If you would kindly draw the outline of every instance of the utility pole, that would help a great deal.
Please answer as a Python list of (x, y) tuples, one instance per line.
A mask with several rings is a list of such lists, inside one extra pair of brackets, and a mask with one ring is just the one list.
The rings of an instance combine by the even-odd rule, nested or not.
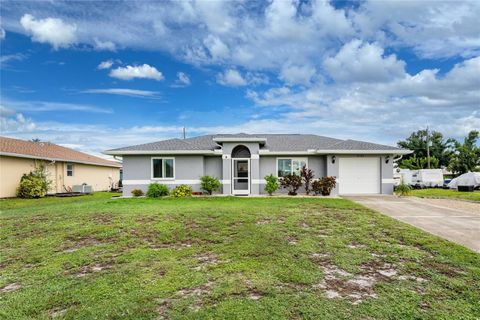
[(183, 127), (183, 138), (185, 141), (186, 137), (186, 129), (187, 128)]
[(430, 168), (430, 155), (429, 138), (429, 129), (427, 125), (426, 133), (426, 137), (427, 151), (427, 164), (429, 170)]

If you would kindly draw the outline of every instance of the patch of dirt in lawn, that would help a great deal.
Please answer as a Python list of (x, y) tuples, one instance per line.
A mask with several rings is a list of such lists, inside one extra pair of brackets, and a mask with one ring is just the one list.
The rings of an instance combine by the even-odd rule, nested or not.
[(102, 272), (100, 271), (111, 269), (113, 268), (113, 263), (105, 263), (101, 262), (103, 263), (97, 263), (89, 265), (86, 265), (79, 268), (78, 271), (73, 269), (67, 269), (64, 273), (64, 274), (69, 275), (73, 275), (76, 277), (84, 277), (93, 273)]
[(136, 219), (136, 222), (143, 225), (147, 224), (149, 225), (157, 221), (156, 220), (154, 217), (150, 216), (141, 216)]
[(304, 229), (308, 229), (310, 228), (309, 223), (308, 225), (305, 221), (301, 221), (299, 224), (300, 227)]
[(423, 263), (424, 267), (428, 269), (432, 269), (446, 276), (451, 277), (456, 277), (461, 276), (466, 274), (466, 273), (463, 269), (443, 263), (442, 263), (428, 259), (425, 259)]
[(4, 293), (11, 292), (15, 291), (23, 287), (20, 284), (16, 283), (11, 283), (7, 285), (0, 289), (0, 292)]
[(65, 309), (55, 308), (50, 310), (49, 311), (48, 313), (51, 318), (63, 317), (66, 313), (67, 313), (68, 309)]
[(113, 239), (109, 238), (101, 239), (99, 239), (93, 236), (85, 236), (87, 237), (72, 238), (74, 237), (67, 238), (64, 244), (63, 249), (62, 251), (68, 253), (76, 251), (84, 247), (95, 246), (96, 246), (113, 242)]
[(219, 264), (229, 262), (228, 260), (220, 260), (217, 255), (213, 253), (208, 252), (206, 253), (197, 254), (197, 255), (193, 257), (198, 261), (198, 265), (192, 269), (196, 271), (204, 270), (212, 266), (215, 266)]
[(361, 273), (357, 274), (353, 274), (342, 269), (328, 261), (328, 255), (322, 254), (314, 254), (310, 256), (323, 270), (325, 276), (321, 282), (312, 286), (315, 289), (324, 291), (327, 298), (332, 299), (340, 298), (347, 299), (353, 304), (358, 304), (369, 298), (378, 298), (374, 290), (374, 286), (380, 281), (387, 282), (392, 281), (398, 272), (393, 264), (384, 263), (379, 261), (371, 261), (360, 266)]
[(292, 245), (296, 245), (298, 243), (298, 239), (294, 236), (293, 235), (289, 235), (287, 238), (288, 244)]
[(193, 310), (196, 311), (200, 310), (203, 304), (202, 299), (205, 296), (211, 293), (214, 283), (215, 282), (210, 281), (200, 286), (193, 288), (187, 288), (178, 290), (173, 297), (158, 300), (159, 304), (157, 308), (157, 312), (159, 313), (159, 317), (156, 319), (166, 319), (166, 313), (172, 304), (177, 301), (182, 299), (193, 298), (193, 304), (189, 307)]
[(96, 224), (105, 225), (111, 224), (113, 220), (113, 216), (110, 214), (96, 214), (93, 218), (93, 220)]
[(263, 225), (270, 224), (271, 222), (271, 220), (266, 219), (262, 219), (260, 220), (259, 220), (255, 223), (258, 225)]
[(355, 242), (352, 243), (347, 245), (348, 248), (355, 249), (363, 249), (368, 247), (366, 245)]

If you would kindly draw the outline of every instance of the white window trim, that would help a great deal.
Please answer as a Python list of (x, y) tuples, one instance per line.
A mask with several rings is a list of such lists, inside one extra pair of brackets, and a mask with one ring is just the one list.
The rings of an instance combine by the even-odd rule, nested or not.
[[(66, 163), (66, 173), (65, 173), (67, 177), (73, 177), (74, 175), (74, 164), (72, 163)], [(72, 174), (70, 175), (68, 175), (68, 173), (70, 170)], [(71, 166), (71, 170), (68, 169), (69, 165)]]
[(277, 178), (281, 178), (278, 175), (278, 161), (281, 160), (294, 160), (305, 161), (306, 166), (307, 168), (309, 167), (308, 162), (308, 157), (290, 157), (287, 156), (283, 157), (277, 157), (276, 160), (276, 166), (275, 175)]
[[(151, 180), (161, 181), (170, 180), (175, 180), (175, 175), (176, 171), (175, 167), (176, 165), (175, 161), (175, 157), (151, 157)], [(163, 178), (165, 177), (159, 178), (152, 176), (154, 175), (153, 160), (159, 160), (157, 159), (166, 160), (173, 160), (173, 177)], [(165, 161), (162, 161), (162, 173), (166, 172), (165, 171)]]

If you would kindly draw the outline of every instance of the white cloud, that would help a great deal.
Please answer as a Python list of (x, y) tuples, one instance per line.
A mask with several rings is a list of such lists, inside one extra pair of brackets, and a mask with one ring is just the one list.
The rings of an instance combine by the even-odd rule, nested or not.
[(480, 34), (478, 26), (478, 18), (480, 14), (480, 2), (474, 1), (366, 1), (355, 11), (351, 15), (353, 21), (363, 36), (378, 40), (384, 39), (385, 44), (392, 44), (396, 46), (411, 47), (419, 56), (429, 58), (458, 56), (471, 57), (480, 54)]
[(4, 40), (6, 37), (6, 31), (2, 28), (0, 28), (0, 40)]
[(114, 42), (110, 41), (102, 41), (96, 38), (94, 38), (94, 46), (96, 50), (117, 51), (116, 50), (116, 46)]
[(191, 81), (189, 77), (186, 73), (182, 72), (177, 72), (177, 80), (176, 78), (174, 85), (173, 83), (173, 87), (182, 87), (189, 86), (191, 83)]
[(269, 84), (269, 79), (265, 74), (250, 72), (246, 72), (243, 76), (239, 71), (235, 69), (227, 69), (222, 73), (218, 73), (216, 79), (218, 83), (225, 86), (237, 87), (242, 86), (252, 85)]
[(18, 113), (14, 110), (0, 105), (0, 130), (2, 134), (8, 132), (31, 132), (36, 128), (36, 124), (30, 118), (26, 118), (22, 113)]
[(212, 35), (210, 35), (204, 40), (204, 44), (210, 53), (210, 54), (213, 59), (214, 60), (218, 60), (226, 58), (229, 56), (229, 50), (228, 48), (219, 38)]
[(76, 42), (76, 36), (77, 26), (74, 24), (67, 24), (61, 19), (56, 18), (36, 19), (31, 14), (26, 14), (21, 18), (20, 22), (23, 28), (32, 35), (32, 40), (38, 42), (51, 44), (55, 49), (68, 47)]
[(104, 69), (109, 69), (113, 66), (114, 62), (111, 58), (110, 60), (102, 61), (97, 67), (97, 69), (103, 70)]
[(316, 69), (309, 65), (302, 65), (302, 66), (286, 64), (283, 67), (280, 72), (279, 78), (288, 84), (294, 85), (295, 84), (309, 84), (312, 78), (316, 74)]
[(162, 73), (155, 68), (147, 64), (137, 66), (133, 66), (119, 67), (110, 71), (109, 76), (115, 78), (122, 80), (130, 80), (135, 78), (146, 79), (151, 79), (159, 81), (164, 79)]
[(21, 61), (27, 58), (27, 57), (25, 54), (21, 53), (18, 53), (14, 54), (0, 55), (0, 64), (4, 65), (12, 61)]
[(112, 109), (108, 108), (82, 104), (64, 103), (59, 102), (43, 101), (24, 101), (12, 100), (2, 97), (2, 102), (10, 108), (18, 111), (37, 112), (69, 111), (81, 112), (100, 113), (113, 113)]
[(110, 88), (106, 89), (90, 89), (82, 91), (83, 93), (102, 94), (108, 94), (119, 95), (137, 97), (155, 97), (159, 95), (159, 92), (155, 91), (141, 90), (122, 88)]
[(438, 75), (436, 70), (425, 70), (413, 76), (406, 75), (387, 82), (358, 82), (354, 84), (340, 84), (318, 83), (308, 88), (296, 90), (284, 87), (273, 88), (263, 92), (250, 90), (247, 95), (256, 105), (266, 107), (288, 107), (289, 110), (279, 114), (275, 121), (291, 120), (291, 124), (295, 129), (322, 133), (328, 136), (328, 130), (340, 127), (349, 127), (342, 135), (353, 138), (358, 134), (362, 139), (393, 143), (400, 137), (405, 137), (412, 131), (424, 127), (428, 124), (433, 128), (457, 138), (463, 136), (469, 130), (479, 123), (478, 102), (480, 98), (478, 87), (478, 71), (480, 67), (480, 56), (458, 64), (443, 76)]
[(334, 57), (330, 57), (325, 60), (324, 66), (332, 78), (339, 82), (372, 82), (391, 81), (397, 78), (405, 76), (405, 63), (396, 59), (395, 55), (384, 56), (384, 49), (375, 44), (364, 43), (360, 40), (354, 40), (344, 45), (338, 53)]
[(247, 82), (240, 73), (240, 72), (234, 69), (227, 69), (222, 73), (217, 75), (217, 82), (220, 84), (227, 86), (243, 86), (247, 85)]

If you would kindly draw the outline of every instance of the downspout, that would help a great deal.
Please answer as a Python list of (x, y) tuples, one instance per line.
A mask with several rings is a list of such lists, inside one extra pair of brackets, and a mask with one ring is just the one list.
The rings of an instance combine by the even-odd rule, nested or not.
[(394, 162), (396, 162), (402, 159), (403, 155), (399, 155), (399, 157), (398, 158), (394, 158), (393, 161)]
[[(57, 193), (57, 179), (56, 172), (57, 174), (56, 166), (55, 167), (55, 193)], [(53, 160), (47, 165), (47, 168), (48, 168), (48, 166), (55, 165), (55, 162), (57, 161)], [(47, 169), (47, 170), (48, 173), (48, 169)]]

